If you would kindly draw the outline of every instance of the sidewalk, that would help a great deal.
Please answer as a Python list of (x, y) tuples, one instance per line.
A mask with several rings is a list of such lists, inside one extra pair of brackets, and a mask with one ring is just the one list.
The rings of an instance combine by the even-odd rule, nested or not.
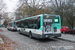
[(74, 36), (69, 34), (62, 34), (61, 37), (58, 37), (61, 39), (70, 41), (75, 42), (75, 34)]

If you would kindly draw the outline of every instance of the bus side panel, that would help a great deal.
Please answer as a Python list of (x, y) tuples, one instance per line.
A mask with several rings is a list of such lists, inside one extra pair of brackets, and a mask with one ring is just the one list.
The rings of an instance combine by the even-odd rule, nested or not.
[(31, 31), (33, 37), (38, 38), (40, 37), (38, 36), (42, 36), (42, 30), (34, 29), (30, 29), (26, 28), (25, 31), (27, 33), (23, 33), (29, 35), (29, 31)]
[(39, 34), (42, 35), (42, 30), (34, 29), (30, 29), (26, 28), (25, 31), (29, 33), (29, 31), (30, 31), (35, 34)]

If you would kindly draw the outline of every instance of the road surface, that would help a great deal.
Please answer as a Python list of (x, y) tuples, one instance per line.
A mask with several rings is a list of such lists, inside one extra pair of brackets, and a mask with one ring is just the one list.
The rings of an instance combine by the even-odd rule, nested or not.
[(4, 31), (2, 32), (0, 32), (0, 34), (4, 35), (14, 41), (19, 45), (13, 47), (17, 48), (14, 50), (57, 50), (55, 49), (62, 50), (71, 50), (69, 49), (75, 50), (75, 43), (74, 43), (67, 41), (62, 40), (54, 38), (48, 39), (44, 39), (40, 40), (42, 39), (37, 39), (35, 38), (31, 39), (27, 36), (22, 34), (17, 33), (19, 32), (12, 31), (8, 31), (6, 28), (0, 28), (1, 29)]

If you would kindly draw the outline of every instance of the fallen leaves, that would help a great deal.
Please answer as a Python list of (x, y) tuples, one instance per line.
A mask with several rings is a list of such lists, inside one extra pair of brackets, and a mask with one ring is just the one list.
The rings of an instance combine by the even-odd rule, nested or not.
[(0, 44), (0, 50), (14, 50), (15, 48), (14, 49), (12, 45), (15, 45), (13, 46), (17, 45), (18, 45), (18, 44), (7, 37), (3, 36), (5, 35), (0, 35), (1, 39), (2, 38), (4, 42), (4, 44)]

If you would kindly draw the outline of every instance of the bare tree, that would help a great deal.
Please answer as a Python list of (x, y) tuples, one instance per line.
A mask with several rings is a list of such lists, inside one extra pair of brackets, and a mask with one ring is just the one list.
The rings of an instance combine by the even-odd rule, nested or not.
[(73, 16), (75, 9), (75, 4), (74, 6), (75, 2), (74, 0), (68, 0), (67, 4), (64, 6), (66, 7), (65, 10), (65, 17), (69, 27), (73, 28), (75, 23), (75, 16)]
[(5, 8), (5, 4), (3, 0), (0, 0), (0, 11)]
[(3, 9), (4, 11), (5, 5), (5, 4), (3, 0), (0, 0), (0, 21), (1, 23), (2, 14)]
[[(53, 4), (50, 7), (52, 11), (54, 12), (54, 14), (59, 14), (61, 16), (62, 25), (64, 25), (64, 24), (66, 25), (73, 28), (74, 27), (75, 20), (74, 19), (75, 19), (75, 16), (73, 16), (75, 10), (75, 5), (74, 5), (75, 4), (75, 0), (64, 0), (64, 1), (63, 0), (49, 0), (49, 3)], [(66, 21), (66, 22), (65, 22)], [(65, 24), (66, 23), (66, 24)]]
[(48, 13), (49, 14), (50, 13), (50, 9), (48, 7), (45, 3), (47, 1), (43, 0), (21, 0), (23, 1), (19, 0), (21, 4), (17, 10), (23, 17), (23, 19), (25, 15), (25, 17), (28, 16), (33, 16), (41, 14), (47, 14)]

